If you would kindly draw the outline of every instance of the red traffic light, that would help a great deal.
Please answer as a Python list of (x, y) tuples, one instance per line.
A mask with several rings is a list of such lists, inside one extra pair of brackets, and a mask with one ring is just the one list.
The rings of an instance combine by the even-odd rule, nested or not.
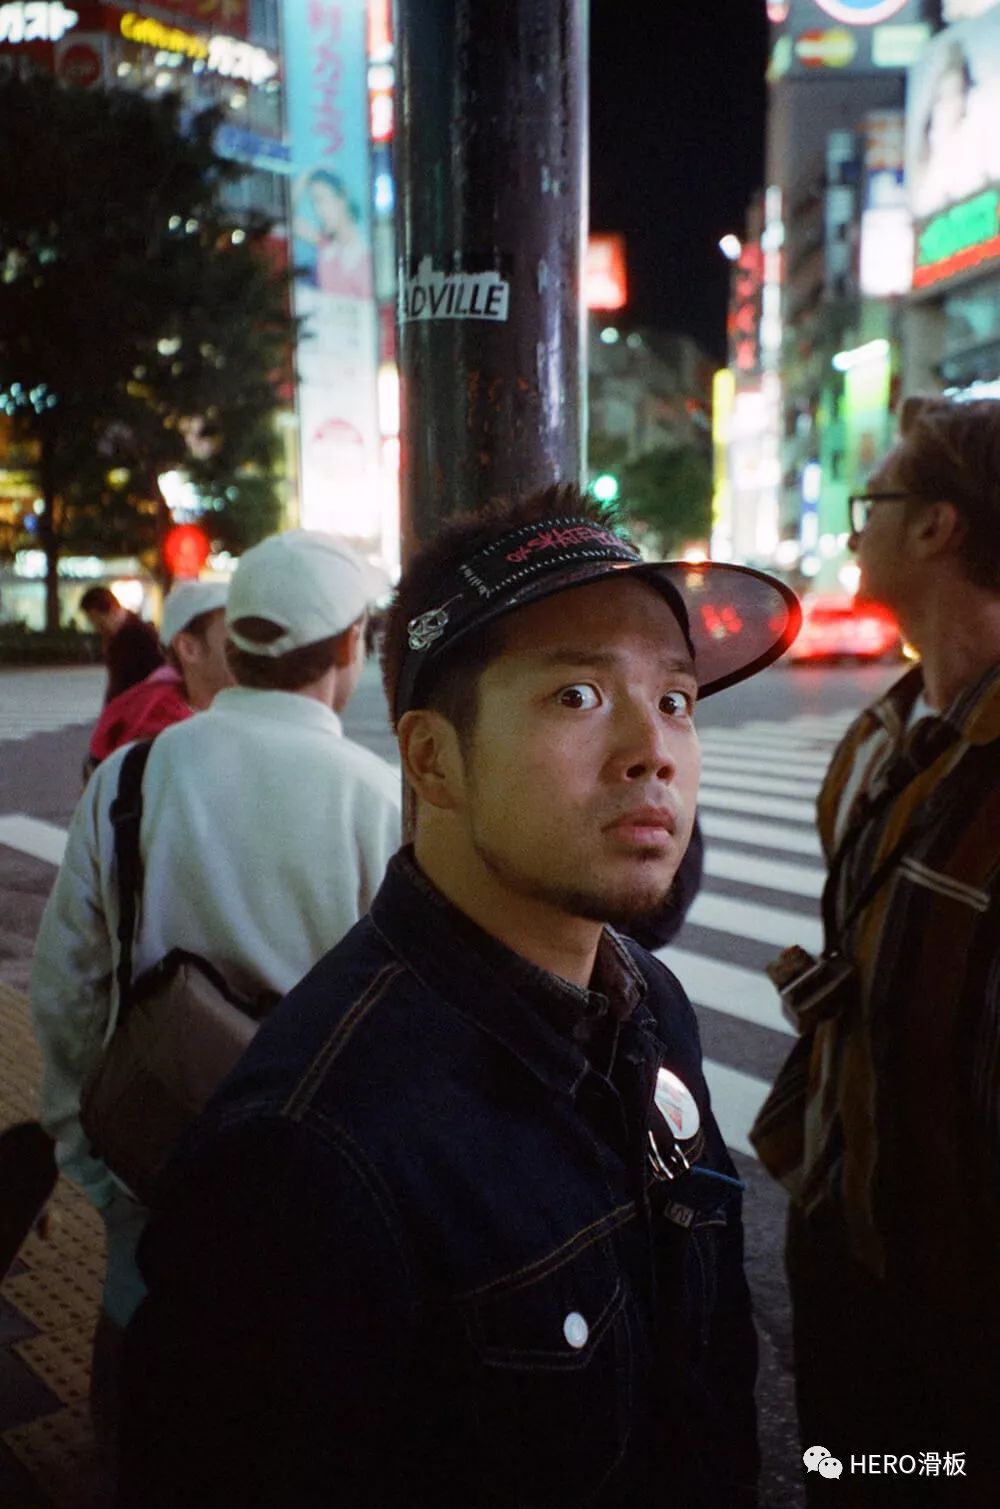
[(196, 578), (207, 561), (211, 548), (209, 539), (204, 530), (197, 525), (191, 524), (171, 526), (164, 538), (162, 549), (164, 562), (171, 576), (179, 578)]

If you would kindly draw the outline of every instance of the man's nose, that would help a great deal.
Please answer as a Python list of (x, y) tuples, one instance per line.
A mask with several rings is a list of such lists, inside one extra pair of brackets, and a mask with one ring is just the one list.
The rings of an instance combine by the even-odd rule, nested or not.
[(859, 547), (861, 536), (860, 531), (852, 531), (848, 538), (847, 545), (847, 549), (853, 553), (856, 553)]
[(633, 698), (620, 712), (615, 761), (625, 778), (634, 781), (646, 779), (651, 775), (666, 780), (672, 779), (676, 769), (676, 760), (672, 750), (672, 736), (676, 731), (672, 729), (670, 719), (655, 705)]

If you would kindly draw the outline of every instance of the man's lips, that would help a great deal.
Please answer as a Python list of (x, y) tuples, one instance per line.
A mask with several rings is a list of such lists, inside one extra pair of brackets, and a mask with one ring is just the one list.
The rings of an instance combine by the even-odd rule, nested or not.
[(627, 834), (647, 834), (661, 837), (665, 833), (672, 836), (676, 833), (677, 820), (675, 812), (670, 808), (649, 805), (632, 809), (608, 825), (606, 831)]

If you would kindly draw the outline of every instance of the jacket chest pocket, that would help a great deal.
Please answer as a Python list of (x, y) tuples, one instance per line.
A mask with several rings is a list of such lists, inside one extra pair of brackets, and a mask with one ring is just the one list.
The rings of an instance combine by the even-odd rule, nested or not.
[(484, 1476), (484, 1503), (536, 1509), (594, 1504), (626, 1451), (631, 1410), (632, 1362), (624, 1286), (610, 1242), (598, 1242), (561, 1261), (558, 1254), (470, 1296), (463, 1305), (472, 1361)]

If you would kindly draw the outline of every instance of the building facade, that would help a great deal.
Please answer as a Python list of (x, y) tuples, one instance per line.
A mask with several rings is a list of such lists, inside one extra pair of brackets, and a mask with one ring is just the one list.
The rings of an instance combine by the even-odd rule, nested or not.
[[(270, 252), (290, 278), (290, 304), (300, 321), (293, 382), (278, 416), (286, 523), (329, 529), (349, 536), (389, 580), (398, 568), (398, 397), (394, 351), (395, 253), (392, 231), (394, 192), (390, 162), (394, 91), (390, 0), (135, 0), (80, 0), (74, 4), (0, 0), (0, 77), (44, 71), (77, 88), (123, 87), (151, 94), (170, 91), (192, 113), (211, 106), (222, 112), (214, 147), (245, 170), (225, 191), (233, 218), (253, 211), (271, 221)], [(11, 540), (36, 504), (33, 457), (14, 446), (4, 416), (0, 414), (0, 547)], [(134, 561), (64, 560), (66, 614), (90, 580), (114, 580), (130, 605), (150, 609), (156, 591)], [(22, 551), (15, 569), (5, 569), (0, 616), (39, 622), (41, 593), (39, 552)], [(197, 499), (174, 477), (163, 490), (178, 522), (197, 516)]]
[[(923, 55), (939, 19), (937, 5), (919, 0), (767, 0), (772, 27), (765, 191), (749, 219), (742, 261), (759, 269), (758, 336), (753, 350), (730, 343), (731, 398), (729, 464), (719, 477), (730, 519), (729, 532), (737, 557), (784, 571), (796, 585), (851, 589), (856, 575), (847, 556), (847, 495), (860, 484), (889, 441), (891, 408), (900, 384), (901, 346), (912, 254), (912, 228), (903, 175), (903, 133), (908, 68)], [(745, 277), (737, 266), (729, 324), (748, 326)]]

